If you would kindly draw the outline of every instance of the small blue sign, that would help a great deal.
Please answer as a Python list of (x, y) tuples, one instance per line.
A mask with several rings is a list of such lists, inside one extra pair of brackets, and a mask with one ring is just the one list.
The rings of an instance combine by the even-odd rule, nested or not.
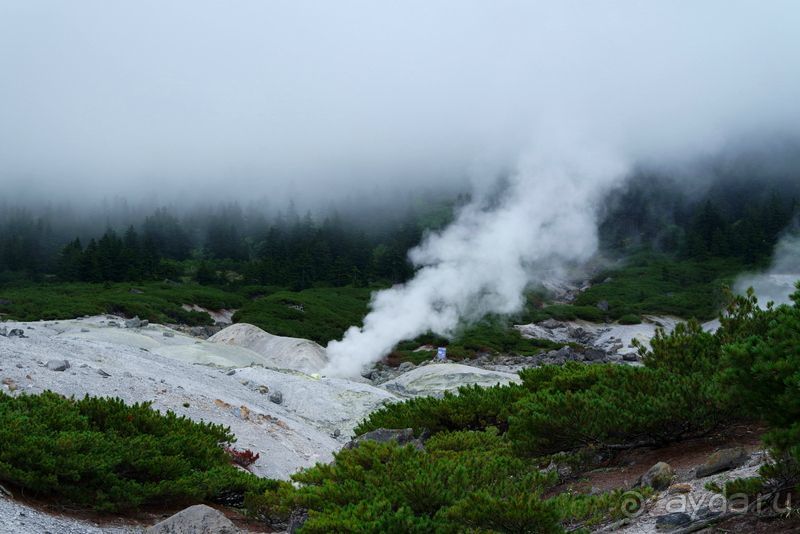
[(446, 351), (447, 351), (446, 347), (438, 347), (437, 354), (436, 356), (437, 360), (445, 360), (446, 358)]

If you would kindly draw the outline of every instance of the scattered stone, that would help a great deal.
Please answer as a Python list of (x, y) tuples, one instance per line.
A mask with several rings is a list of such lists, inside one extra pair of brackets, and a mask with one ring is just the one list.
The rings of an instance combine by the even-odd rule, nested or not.
[(723, 512), (720, 510), (716, 510), (712, 509), (708, 506), (704, 506), (697, 510), (695, 517), (696, 520), (705, 520), (713, 518), (718, 516)]
[(6, 337), (8, 334), (7, 329), (4, 327), (0, 327), (0, 336)]
[(116, 321), (112, 321), (114, 320), (110, 321), (109, 320), (108, 325), (110, 327), (120, 327), (120, 324)]
[(146, 529), (145, 534), (236, 534), (240, 532), (233, 523), (218, 510), (202, 504), (192, 506)]
[(112, 376), (101, 368), (97, 368), (97, 373), (101, 376), (105, 378)]
[(657, 490), (662, 490), (669, 487), (675, 472), (667, 462), (659, 462), (654, 465), (643, 475), (642, 475), (637, 483), (637, 486), (649, 486)]
[(17, 391), (18, 387), (14, 380), (10, 378), (5, 378), (2, 380), (2, 384), (6, 386), (10, 392)]
[(19, 328), (14, 328), (9, 331), (7, 335), (9, 336), (7, 337), (17, 337), (22, 338), (26, 337), (24, 332), (25, 331)]
[(341, 433), (340, 428), (339, 430), (338, 428), (334, 430), (332, 434), (332, 437), (336, 438), (340, 437)]
[(678, 483), (671, 485), (668, 489), (668, 494), (684, 494), (689, 493), (693, 490), (691, 484), (687, 483)]
[(563, 326), (564, 325), (560, 322), (554, 319), (550, 318), (539, 323), (538, 324), (544, 328), (549, 329), (553, 329), (558, 328)]
[(351, 449), (366, 441), (374, 441), (380, 443), (386, 443), (390, 441), (395, 441), (399, 444), (413, 444), (417, 449), (422, 450), (423, 448), (422, 440), (414, 438), (413, 428), (397, 429), (392, 429), (380, 428), (373, 431), (369, 432), (357, 437), (345, 444), (344, 448)]
[(663, 531), (671, 531), (691, 523), (692, 519), (688, 514), (681, 512), (676, 512), (656, 517), (656, 530)]
[(234, 369), (230, 369), (226, 374), (226, 375), (231, 376), (235, 374), (236, 372), (236, 370)]
[(132, 294), (141, 294), (145, 293), (143, 291), (136, 288), (132, 288), (128, 291)]
[(274, 403), (277, 404), (282, 404), (283, 400), (282, 392), (278, 391), (274, 392), (269, 395), (269, 400)]
[(584, 360), (589, 361), (597, 361), (605, 359), (606, 353), (602, 350), (594, 348), (587, 348), (584, 352)]
[(259, 393), (263, 394), (267, 394), (269, 391), (269, 390), (268, 386), (264, 385), (259, 385), (258, 388), (257, 387)]
[(47, 369), (54, 371), (60, 371), (58, 372), (64, 371), (70, 367), (70, 363), (66, 360), (49, 360), (46, 364)]
[(703, 464), (697, 467), (695, 474), (697, 478), (702, 478), (742, 466), (749, 459), (749, 453), (742, 447), (728, 448), (722, 449), (710, 455)]
[(128, 328), (139, 328), (143, 326), (142, 324), (143, 322), (144, 321), (140, 320), (138, 316), (133, 317), (135, 318), (125, 320), (125, 327)]
[(83, 333), (87, 333), (91, 331), (87, 328), (81, 328), (81, 330), (79, 330)]
[(171, 338), (175, 336), (174, 332), (169, 331), (165, 331), (162, 333), (163, 337)]
[(402, 362), (398, 367), (398, 371), (402, 373), (402, 372), (406, 372), (411, 370), (415, 367), (413, 363), (409, 362)]
[(638, 354), (635, 352), (630, 352), (622, 355), (622, 357), (623, 361), (630, 362), (635, 362), (639, 360)]

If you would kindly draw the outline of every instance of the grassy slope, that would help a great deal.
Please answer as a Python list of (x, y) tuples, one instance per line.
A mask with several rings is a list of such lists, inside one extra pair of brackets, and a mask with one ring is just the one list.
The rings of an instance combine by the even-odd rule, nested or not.
[(178, 322), (190, 324), (207, 324), (211, 322), (207, 314), (186, 311), (180, 308), (182, 304), (196, 304), (210, 309), (233, 308), (244, 305), (245, 299), (235, 294), (191, 283), (179, 284), (156, 282), (134, 283), (94, 284), (86, 283), (51, 283), (0, 289), (0, 299), (9, 300), (12, 304), (0, 304), (0, 311), (5, 318), (25, 321), (65, 319), (86, 315), (114, 313), (131, 317), (135, 315), (152, 321), (165, 323)]
[(323, 345), (333, 339), (339, 339), (348, 327), (360, 324), (366, 312), (371, 293), (374, 289), (366, 288), (341, 287), (337, 288), (311, 288), (299, 292), (279, 291), (247, 303), (234, 316), (235, 322), (244, 322), (253, 324), (273, 334), (311, 339)]
[(595, 285), (578, 297), (575, 304), (579, 306), (594, 306), (599, 302), (606, 300), (609, 305), (608, 315), (615, 320), (627, 314), (668, 314), (686, 318), (710, 319), (715, 317), (724, 303), (724, 287), (731, 285), (737, 273), (741, 272), (746, 268), (739, 262), (731, 259), (687, 260), (677, 260), (666, 256), (643, 253), (631, 257), (623, 267), (602, 273), (595, 277)]

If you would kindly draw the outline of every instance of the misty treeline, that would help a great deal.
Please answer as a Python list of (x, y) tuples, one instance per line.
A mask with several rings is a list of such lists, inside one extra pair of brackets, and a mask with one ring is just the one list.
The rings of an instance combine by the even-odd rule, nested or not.
[(674, 180), (657, 175), (643, 173), (635, 177), (624, 188), (609, 195), (605, 212), (600, 228), (601, 247), (608, 251), (624, 252), (645, 246), (661, 252), (671, 253), (682, 259), (737, 258), (746, 266), (756, 266), (768, 260), (778, 239), (795, 224), (800, 214), (800, 176), (788, 177), (784, 176), (754, 179), (746, 176), (738, 178), (727, 176), (713, 181), (700, 192), (687, 192), (686, 185), (680, 186)]
[(407, 251), (421, 240), (424, 230), (445, 224), (453, 212), (450, 204), (433, 202), (419, 207), (409, 207), (368, 224), (359, 216), (342, 215), (335, 212), (320, 218), (307, 213), (301, 217), (292, 206), (270, 218), (265, 214), (244, 210), (236, 203), (181, 214), (175, 208), (161, 208), (117, 228), (108, 227), (98, 236), (67, 216), (24, 209), (8, 209), (0, 217), (0, 282), (52, 279), (67, 281), (102, 282), (135, 281), (183, 277), (188, 276), (203, 284), (244, 283), (281, 286), (302, 289), (317, 284), (334, 285), (365, 285), (371, 282), (401, 282), (414, 272), (406, 257)]
[[(0, 283), (46, 279), (93, 282), (136, 281), (188, 277), (203, 284), (252, 284), (282, 286), (297, 290), (317, 285), (360, 285), (403, 282), (413, 274), (413, 266), (407, 261), (407, 251), (421, 240), (426, 230), (439, 228), (452, 219), (454, 207), (467, 200), (465, 196), (431, 201), (382, 216), (331, 212), (323, 216), (299, 215), (293, 205), (271, 216), (233, 203), (183, 212), (175, 208), (157, 208), (148, 213), (133, 213), (110, 224), (101, 232), (77, 223), (74, 214), (7, 207), (0, 216)], [(701, 259), (716, 257), (737, 258), (745, 266), (765, 263), (782, 233), (797, 218), (800, 180), (752, 178), (714, 180), (701, 192), (692, 192), (661, 175), (639, 174), (623, 188), (607, 195), (599, 233), (605, 250), (624, 253), (647, 247), (682, 258)]]

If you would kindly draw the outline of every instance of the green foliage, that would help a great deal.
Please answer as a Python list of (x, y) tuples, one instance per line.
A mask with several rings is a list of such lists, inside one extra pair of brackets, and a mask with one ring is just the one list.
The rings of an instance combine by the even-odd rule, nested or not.
[(706, 488), (711, 491), (721, 494), (727, 498), (734, 496), (742, 496), (754, 497), (764, 490), (764, 480), (760, 477), (749, 477), (747, 478), (742, 478), (726, 481), (721, 488), (718, 484), (711, 482), (706, 484)]
[(686, 318), (709, 319), (714, 318), (726, 301), (724, 287), (730, 284), (735, 275), (745, 269), (745, 264), (734, 258), (712, 258), (700, 260), (688, 259), (678, 259), (672, 256), (645, 251), (627, 257), (623, 266), (598, 274), (590, 288), (578, 295), (574, 304), (582, 306), (593, 306), (602, 301), (609, 302), (608, 315), (615, 320), (631, 314), (668, 314)]
[(638, 315), (634, 314), (625, 314), (618, 319), (618, 323), (625, 325), (630, 325), (641, 324), (641, 319)]
[(504, 432), (508, 427), (508, 418), (513, 409), (513, 404), (526, 392), (521, 386), (514, 384), (506, 386), (497, 386), (486, 388), (475, 386), (466, 386), (459, 388), (457, 395), (447, 391), (441, 399), (430, 397), (417, 397), (401, 403), (390, 404), (372, 413), (356, 427), (355, 434), (361, 434), (380, 428), (414, 428), (418, 434), (425, 430), (434, 433), (445, 431), (468, 430), (480, 430), (493, 426)]
[(211, 318), (203, 312), (188, 312), (182, 308), (182, 304), (195, 304), (210, 309), (235, 308), (243, 305), (244, 299), (238, 295), (213, 288), (190, 283), (185, 284), (173, 283), (148, 282), (133, 285), (128, 283), (91, 284), (87, 283), (51, 283), (10, 288), (0, 291), (0, 298), (8, 300), (11, 304), (0, 304), (0, 311), (10, 319), (24, 321), (66, 319), (88, 315), (111, 313), (132, 317), (136, 315), (143, 319), (161, 323), (212, 324)]
[(127, 405), (120, 399), (86, 397), (80, 400), (64, 398), (49, 391), (39, 395), (11, 397), (0, 393), (0, 481), (18, 487), (32, 495), (56, 497), (70, 503), (104, 512), (133, 509), (150, 504), (179, 505), (226, 498), (233, 494), (264, 491), (271, 483), (232, 468), (229, 458), (220, 445), (232, 442), (234, 438), (228, 428), (212, 424), (195, 422), (170, 412), (162, 414), (151, 409), (149, 403)]
[(561, 494), (553, 498), (545, 498), (544, 494), (558, 482), (555, 473), (540, 472), (535, 463), (514, 455), (508, 443), (495, 431), (442, 433), (429, 441), (424, 452), (411, 447), (367, 442), (353, 449), (339, 451), (333, 464), (316, 466), (293, 476), (297, 488), (287, 483), (247, 501), (252, 513), (274, 523), (286, 521), (291, 510), (297, 507), (309, 509), (309, 518), (302, 528), (302, 532), (503, 532), (557, 533), (564, 531), (564, 525), (589, 524), (608, 514), (621, 505), (621, 492), (595, 496)]
[[(800, 465), (800, 290), (793, 295), (794, 306), (786, 305), (760, 310), (755, 306), (755, 298), (751, 294), (748, 299), (741, 299), (742, 315), (728, 328), (736, 328), (740, 333), (737, 340), (732, 340), (723, 347), (722, 369), (719, 378), (721, 388), (737, 405), (742, 412), (764, 420), (770, 426), (764, 440), (773, 450), (775, 458), (782, 458), (785, 464)], [(785, 465), (784, 470), (797, 471), (796, 467)], [(778, 467), (774, 475), (782, 470)]]
[(521, 374), (525, 387), (531, 392), (518, 401), (509, 420), (509, 437), (522, 454), (538, 455), (573, 449), (583, 446), (613, 446), (641, 442), (659, 444), (679, 439), (688, 434), (713, 428), (725, 412), (713, 399), (703, 384), (703, 380), (664, 369), (638, 368), (608, 364), (589, 366), (573, 362), (562, 367), (524, 370)]
[(600, 309), (593, 305), (553, 304), (531, 312), (525, 319), (535, 322), (551, 318), (561, 321), (571, 321), (581, 319), (588, 321), (599, 322), (604, 319), (604, 314)]
[(372, 289), (358, 287), (339, 287), (335, 288), (312, 288), (297, 292), (287, 291), (279, 291), (245, 304), (234, 316), (234, 321), (251, 323), (275, 335), (279, 335), (311, 339), (323, 345), (333, 339), (340, 339), (348, 327), (359, 324), (366, 312)]

